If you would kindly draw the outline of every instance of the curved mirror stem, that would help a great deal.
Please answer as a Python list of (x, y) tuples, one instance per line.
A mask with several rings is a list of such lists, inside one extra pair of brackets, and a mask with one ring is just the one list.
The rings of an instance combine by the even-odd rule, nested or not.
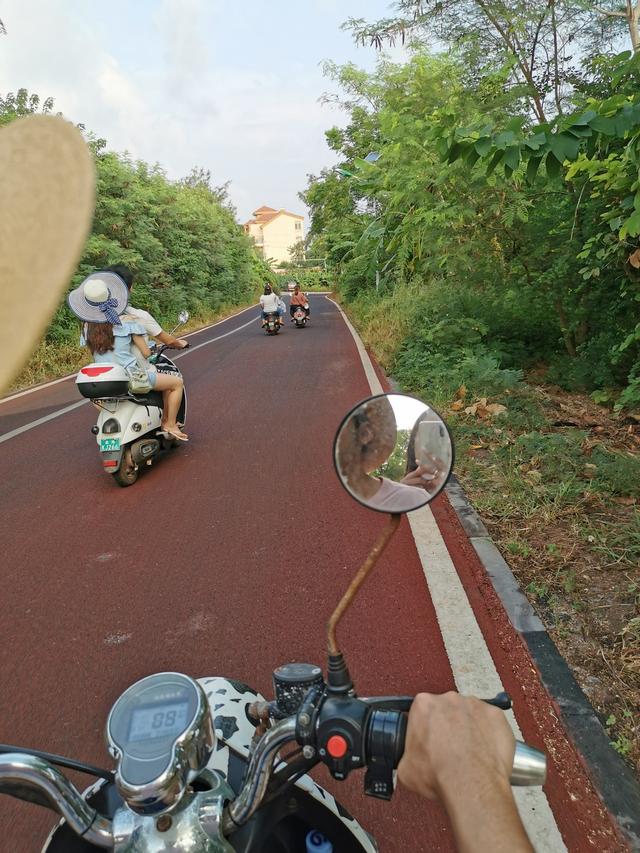
[(401, 518), (401, 514), (392, 514), (380, 536), (362, 565), (330, 618), (328, 625), (328, 650), (330, 655), (336, 656), (340, 654), (336, 636), (336, 630), (339, 622), (352, 603), (360, 588), (374, 567), (398, 528)]

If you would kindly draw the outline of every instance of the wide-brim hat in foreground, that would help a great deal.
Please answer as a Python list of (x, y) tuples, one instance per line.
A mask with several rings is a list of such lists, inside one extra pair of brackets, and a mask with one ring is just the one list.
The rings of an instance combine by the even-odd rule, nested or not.
[(0, 362), (0, 392), (7, 386), (31, 353), (44, 332), (76, 269), (90, 229), (94, 208), (95, 174), (92, 156), (79, 130), (59, 116), (27, 116), (0, 128), (0, 336), (3, 354)]
[(84, 321), (98, 323), (109, 322), (115, 324), (120, 324), (119, 316), (127, 306), (129, 293), (125, 282), (115, 273), (108, 271), (100, 271), (90, 275), (74, 290), (68, 294), (67, 299), (70, 308), (75, 315)]

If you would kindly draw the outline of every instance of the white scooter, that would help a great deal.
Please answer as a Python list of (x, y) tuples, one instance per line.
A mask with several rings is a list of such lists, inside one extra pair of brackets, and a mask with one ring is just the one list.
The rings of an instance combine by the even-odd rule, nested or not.
[[(117, 364), (93, 363), (82, 368), (78, 373), (76, 384), (82, 396), (92, 401), (100, 410), (97, 423), (91, 429), (96, 438), (104, 471), (112, 475), (120, 486), (125, 487), (136, 483), (142, 465), (150, 465), (161, 450), (172, 449), (179, 442), (161, 429), (163, 397), (161, 392), (152, 390), (146, 393), (135, 394), (129, 390), (129, 377), (123, 367)], [(181, 374), (177, 366), (163, 353), (168, 347), (162, 346), (155, 355), (156, 366), (160, 372)], [(187, 403), (185, 390), (177, 417), (178, 424), (185, 425)], [(179, 323), (172, 331), (187, 322), (189, 315), (183, 311), (179, 316)]]

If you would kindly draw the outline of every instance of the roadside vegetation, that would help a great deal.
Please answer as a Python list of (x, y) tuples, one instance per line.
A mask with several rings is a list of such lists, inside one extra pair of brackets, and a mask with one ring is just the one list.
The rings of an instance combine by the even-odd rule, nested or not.
[[(93, 228), (70, 289), (93, 271), (115, 263), (124, 263), (134, 271), (135, 304), (150, 311), (165, 328), (172, 328), (181, 310), (189, 310), (192, 328), (223, 317), (232, 307), (248, 304), (265, 278), (276, 280), (267, 266), (256, 258), (250, 242), (238, 225), (225, 186), (213, 186), (209, 172), (196, 168), (182, 181), (170, 181), (159, 165), (151, 165), (108, 150), (106, 141), (87, 134), (87, 139), (95, 158), (97, 177), (97, 194)], [(20, 387), (74, 370), (87, 359), (87, 353), (78, 347), (78, 323), (63, 302), (52, 320), (43, 342), (14, 385)], [(0, 125), (32, 112), (53, 112), (55, 103), (50, 98), (41, 102), (38, 96), (23, 90), (0, 98)]]
[(285, 290), (289, 281), (294, 281), (298, 283), (303, 291), (327, 291), (332, 289), (330, 282), (330, 278), (326, 272), (318, 270), (310, 270), (305, 268), (295, 267), (291, 267), (284, 271), (280, 270), (276, 270), (277, 282), (278, 286), (281, 290)]
[(311, 177), (302, 198), (312, 210), (308, 254), (327, 258), (341, 302), (384, 367), (405, 389), (433, 402), (452, 426), (458, 447), (458, 476), (603, 721), (613, 748), (638, 770), (640, 759), (640, 184), (640, 54), (620, 51), (625, 40), (638, 47), (638, 19), (610, 4), (533, 1), (525, 7), (463, 0), (442, 3), (401, 0), (396, 17), (375, 23), (350, 21), (355, 38), (381, 46), (401, 37), (410, 45), (410, 60), (397, 66), (382, 58), (373, 75), (352, 66), (326, 66), (340, 93), (328, 97), (347, 111), (347, 126), (328, 130), (327, 140), (340, 159), (338, 166)]

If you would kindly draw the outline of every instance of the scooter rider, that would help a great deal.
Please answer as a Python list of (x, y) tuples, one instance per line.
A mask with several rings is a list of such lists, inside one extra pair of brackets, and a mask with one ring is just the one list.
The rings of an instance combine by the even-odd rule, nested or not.
[(305, 294), (300, 290), (300, 286), (296, 282), (294, 290), (291, 296), (290, 305), (290, 312), (292, 320), (297, 307), (302, 307), (306, 314), (307, 319), (309, 318), (310, 310), (308, 300)]
[(152, 389), (162, 392), (164, 398), (162, 427), (168, 434), (181, 441), (188, 441), (188, 437), (178, 426), (176, 418), (183, 396), (183, 379), (178, 375), (161, 373), (146, 360), (151, 353), (146, 343), (142, 324), (125, 319), (128, 294), (124, 281), (116, 274), (104, 271), (90, 276), (66, 297), (72, 312), (84, 322), (85, 343), (91, 351), (95, 361), (119, 364), (126, 370), (131, 370), (136, 365), (142, 365)]
[(266, 283), (264, 287), (264, 293), (260, 297), (260, 303), (262, 310), (263, 327), (268, 313), (278, 313), (279, 322), (282, 326), (282, 312), (281, 299), (274, 293), (270, 284)]
[[(182, 349), (188, 347), (188, 341), (181, 338), (177, 338), (169, 332), (164, 331), (160, 325), (150, 313), (142, 309), (133, 307), (129, 301), (126, 312), (126, 316), (139, 323), (144, 327), (148, 337), (154, 338), (163, 344), (178, 349)], [(130, 269), (124, 264), (117, 264), (106, 268), (106, 271), (115, 273), (123, 280), (127, 287), (130, 299), (133, 282), (133, 275)]]

